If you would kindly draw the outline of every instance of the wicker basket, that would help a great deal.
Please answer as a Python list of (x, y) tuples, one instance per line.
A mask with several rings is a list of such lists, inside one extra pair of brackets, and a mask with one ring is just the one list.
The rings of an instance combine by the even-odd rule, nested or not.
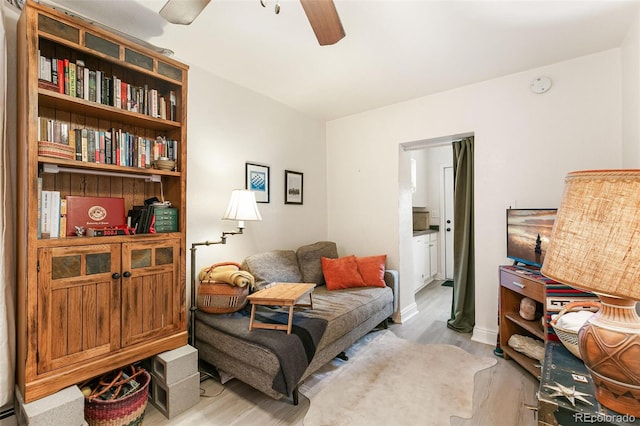
[(197, 295), (197, 309), (208, 313), (219, 314), (235, 312), (245, 307), (247, 303), (247, 297), (249, 293), (249, 286), (241, 287), (233, 286), (223, 282), (201, 282), (198, 288)]
[(559, 339), (563, 344), (573, 355), (582, 360), (582, 358), (579, 350), (578, 339), (578, 332), (562, 328), (557, 325), (557, 321), (566, 313), (587, 310), (595, 312), (600, 308), (600, 302), (583, 301), (585, 302), (577, 301), (568, 304), (552, 319), (550, 323)]
[(142, 370), (136, 379), (140, 384), (140, 387), (130, 395), (114, 400), (105, 400), (85, 398), (84, 413), (85, 419), (89, 426), (134, 426), (142, 424), (149, 394), (149, 386), (151, 378), (149, 374), (146, 370)]

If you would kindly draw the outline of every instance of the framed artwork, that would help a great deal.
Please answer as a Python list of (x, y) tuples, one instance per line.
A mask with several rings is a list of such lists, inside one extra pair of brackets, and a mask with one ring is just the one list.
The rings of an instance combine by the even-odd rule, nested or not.
[(296, 204), (303, 205), (303, 173), (293, 171), (285, 170), (285, 204)]
[(270, 180), (269, 176), (270, 172), (268, 166), (250, 163), (245, 163), (246, 181), (246, 189), (250, 190), (254, 192), (257, 203), (269, 203), (270, 199)]

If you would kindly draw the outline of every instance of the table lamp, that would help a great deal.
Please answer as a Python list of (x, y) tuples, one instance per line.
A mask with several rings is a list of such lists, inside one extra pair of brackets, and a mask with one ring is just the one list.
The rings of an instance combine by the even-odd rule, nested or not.
[(198, 246), (206, 246), (218, 244), (226, 244), (227, 237), (230, 235), (243, 234), (244, 226), (244, 221), (261, 221), (262, 219), (256, 203), (254, 191), (237, 189), (232, 191), (231, 197), (225, 213), (222, 220), (238, 220), (238, 227), (236, 231), (224, 231), (218, 241), (208, 241), (192, 243), (191, 248), (191, 295), (190, 318), (190, 345), (195, 347), (195, 312), (197, 311), (196, 296), (196, 251)]
[(588, 170), (569, 173), (566, 177), (564, 192), (554, 225), (549, 245), (541, 271), (547, 277), (575, 288), (595, 293), (600, 299), (601, 307), (579, 331), (579, 350), (585, 364), (591, 374), (596, 390), (596, 398), (601, 405), (619, 413), (640, 417), (640, 318), (635, 310), (636, 301), (640, 299), (640, 170)]

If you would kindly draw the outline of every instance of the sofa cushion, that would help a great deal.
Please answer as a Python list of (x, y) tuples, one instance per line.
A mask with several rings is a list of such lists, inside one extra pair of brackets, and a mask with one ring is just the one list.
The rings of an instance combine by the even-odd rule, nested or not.
[(334, 242), (325, 241), (321, 241), (315, 243), (299, 247), (296, 252), (299, 268), (302, 275), (303, 282), (308, 283), (315, 283), (318, 285), (325, 285), (325, 280), (322, 269), (321, 259), (322, 257), (334, 259), (338, 258), (337, 247)]
[(271, 251), (252, 255), (246, 258), (241, 266), (243, 270), (246, 270), (254, 276), (257, 288), (260, 289), (273, 282), (292, 282), (290, 283), (302, 282), (302, 275), (298, 266), (296, 254), (293, 250), (275, 250)]
[(369, 286), (385, 287), (386, 285), (384, 278), (385, 271), (386, 255), (375, 255), (377, 256), (356, 257), (356, 261), (358, 269), (366, 285)]
[(322, 267), (326, 282), (326, 285), (329, 290), (334, 290), (358, 287), (363, 287), (367, 285), (364, 281), (359, 271), (355, 255), (351, 255), (335, 259), (321, 258)]

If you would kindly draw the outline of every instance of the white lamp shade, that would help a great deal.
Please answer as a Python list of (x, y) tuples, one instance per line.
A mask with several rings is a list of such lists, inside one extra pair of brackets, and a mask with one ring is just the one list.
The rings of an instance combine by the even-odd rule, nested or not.
[(233, 190), (231, 196), (229, 204), (225, 213), (222, 219), (225, 220), (250, 221), (260, 221), (262, 218), (258, 209), (254, 192), (247, 190)]

